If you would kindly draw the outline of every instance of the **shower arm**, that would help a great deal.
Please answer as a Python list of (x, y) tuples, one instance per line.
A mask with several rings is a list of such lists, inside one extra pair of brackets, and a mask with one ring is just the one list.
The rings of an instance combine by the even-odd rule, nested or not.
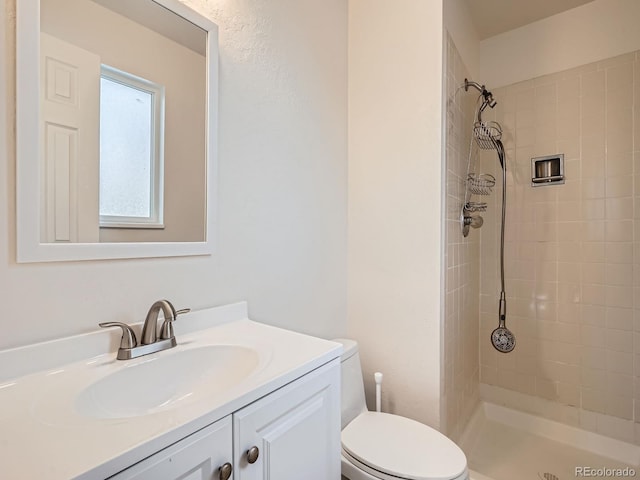
[(479, 91), (481, 93), (486, 92), (486, 90), (485, 86), (473, 81), (471, 81), (465, 78), (465, 91), (468, 91), (469, 87), (473, 87)]
[(473, 81), (469, 81), (466, 77), (464, 85), (465, 91), (468, 91), (469, 87), (473, 87), (481, 94), (483, 98), (483, 102), (478, 111), (477, 118), (478, 123), (482, 123), (481, 115), (488, 105), (493, 109), (497, 103), (494, 99), (491, 92), (486, 90), (485, 86)]

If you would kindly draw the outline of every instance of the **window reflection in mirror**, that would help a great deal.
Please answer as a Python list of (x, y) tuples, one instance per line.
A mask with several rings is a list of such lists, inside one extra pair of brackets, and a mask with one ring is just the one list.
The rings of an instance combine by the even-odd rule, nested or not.
[[(206, 32), (150, 0), (41, 0), (41, 134), (42, 150), (41, 241), (45, 243), (138, 242), (202, 242), (206, 237), (206, 67)], [(120, 72), (122, 76), (108, 89), (111, 95), (117, 90), (127, 92), (123, 78), (137, 79), (147, 86), (129, 82), (128, 94), (136, 105), (127, 107), (124, 97), (101, 101), (101, 82), (115, 79), (104, 75), (106, 65), (109, 72)], [(134, 127), (129, 123), (137, 115), (150, 121), (140, 132), (123, 139)], [(122, 127), (118, 137), (107, 138), (103, 127), (109, 124)], [(101, 164), (108, 151), (112, 161), (115, 154), (123, 164), (115, 168)], [(131, 95), (133, 87), (151, 93), (153, 87), (164, 94)], [(128, 202), (137, 202), (138, 210), (127, 209)], [(102, 110), (105, 102), (113, 107), (109, 113)], [(106, 178), (106, 170), (119, 174)], [(126, 151), (127, 144), (140, 155)]]
[(101, 65), (100, 96), (99, 206), (100, 228), (163, 228), (163, 181), (164, 161), (163, 157), (164, 135), (164, 87), (150, 81), (110, 67)]

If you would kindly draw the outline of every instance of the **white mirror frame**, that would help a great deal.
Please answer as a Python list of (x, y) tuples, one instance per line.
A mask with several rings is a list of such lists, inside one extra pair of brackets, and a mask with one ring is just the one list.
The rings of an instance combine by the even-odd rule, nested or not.
[(218, 26), (177, 0), (153, 0), (208, 32), (207, 39), (207, 111), (206, 222), (205, 241), (199, 242), (86, 243), (50, 244), (40, 242), (40, 174), (39, 162), (41, 145), (34, 138), (38, 138), (40, 114), (39, 95), (40, 69), (40, 0), (21, 0), (17, 2), (16, 35), (17, 60), (16, 65), (16, 141), (17, 263), (161, 257), (209, 255), (215, 251), (216, 217), (217, 125), (218, 85)]

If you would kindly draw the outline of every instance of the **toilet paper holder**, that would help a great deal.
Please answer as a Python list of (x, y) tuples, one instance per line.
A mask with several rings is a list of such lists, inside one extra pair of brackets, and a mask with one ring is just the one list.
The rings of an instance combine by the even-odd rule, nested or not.
[(555, 184), (565, 184), (564, 167), (564, 154), (555, 154), (546, 156), (531, 158), (532, 186), (536, 187)]

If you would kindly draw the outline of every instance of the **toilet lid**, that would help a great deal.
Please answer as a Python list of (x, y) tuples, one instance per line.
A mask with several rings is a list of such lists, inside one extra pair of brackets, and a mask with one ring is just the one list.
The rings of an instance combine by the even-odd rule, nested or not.
[(457, 445), (439, 432), (423, 424), (401, 416), (374, 412), (363, 412), (342, 430), (342, 446), (345, 451), (359, 461), (378, 471), (405, 479), (418, 480), (448, 480), (456, 478), (466, 471), (467, 464), (465, 455)]

